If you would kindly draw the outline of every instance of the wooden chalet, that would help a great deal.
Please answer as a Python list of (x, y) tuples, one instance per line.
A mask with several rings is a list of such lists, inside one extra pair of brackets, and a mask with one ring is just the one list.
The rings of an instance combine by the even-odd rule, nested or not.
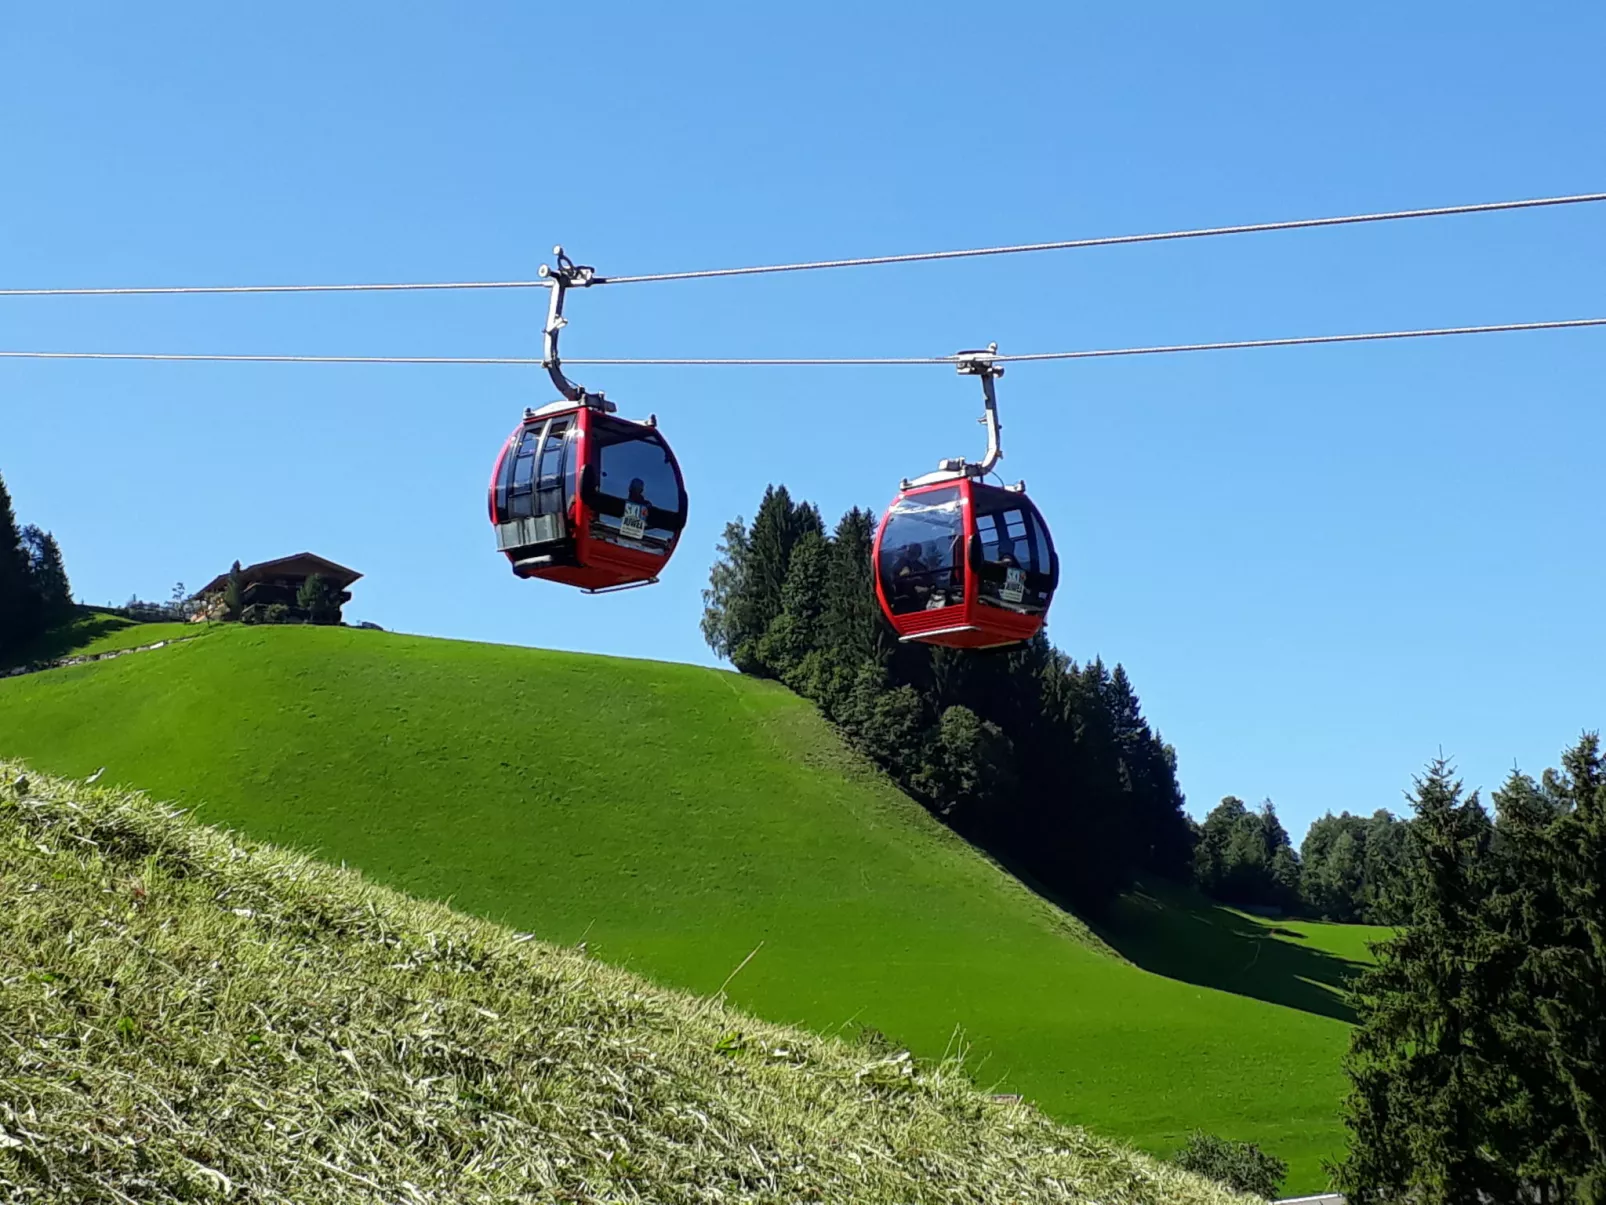
[[(298, 593), (310, 577), (319, 575), (339, 590), (342, 606), (352, 598), (349, 587), (362, 577), (361, 573), (309, 552), (299, 554), (242, 567), (240, 571), (242, 606), (281, 604), (296, 609)], [(230, 576), (230, 572), (223, 572), (194, 595), (204, 604), (198, 610), (198, 617), (207, 618), (219, 607)]]

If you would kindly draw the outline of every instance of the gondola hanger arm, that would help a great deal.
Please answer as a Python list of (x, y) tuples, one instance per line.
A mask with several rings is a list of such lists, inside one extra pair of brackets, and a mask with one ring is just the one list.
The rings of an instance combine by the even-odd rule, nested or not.
[(586, 288), (597, 282), (595, 269), (590, 266), (574, 264), (560, 245), (554, 247), (555, 268), (543, 263), (539, 269), (539, 277), (549, 282), (549, 306), (544, 330), (542, 363), (562, 398), (611, 413), (616, 409), (600, 392), (592, 393), (579, 384), (568, 379), (562, 370), (559, 348), (559, 334), (569, 324), (563, 313), (568, 288)]
[(984, 349), (964, 350), (956, 353), (956, 369), (959, 375), (972, 375), (980, 378), (984, 397), (984, 415), (978, 420), (987, 426), (987, 448), (982, 461), (974, 463), (959, 462), (959, 469), (971, 476), (982, 477), (991, 472), (1003, 455), (1001, 444), (1001, 423), (998, 416), (995, 380), (1005, 374), (1005, 368), (998, 360), (997, 343), (993, 342)]

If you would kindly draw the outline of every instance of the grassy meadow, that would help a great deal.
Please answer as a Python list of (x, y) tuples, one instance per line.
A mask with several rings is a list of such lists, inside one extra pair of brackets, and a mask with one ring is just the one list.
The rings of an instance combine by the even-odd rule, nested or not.
[(1257, 1142), (1290, 1162), (1289, 1193), (1322, 1188), (1321, 1159), (1338, 1153), (1339, 1060), (1349, 1032), (1335, 984), (1345, 967), (1364, 957), (1364, 930), (1258, 920), (1177, 892), (1130, 896), (1096, 934), (1009, 878), (848, 753), (809, 705), (774, 685), (706, 669), (338, 629), (229, 627), (160, 651), (0, 682), (0, 752), (47, 772), (80, 777), (106, 765), (106, 783), (126, 783), (198, 810), (199, 819), (360, 869), (374, 881), (533, 933), (684, 990), (726, 993), (734, 1004), (769, 1021), (849, 1036), (872, 1028), (932, 1059), (961, 1048), (978, 1084), (1025, 1095), (1054, 1117), (1167, 1154), (1195, 1127)]
[(203, 630), (201, 626), (184, 623), (143, 623), (109, 612), (81, 608), (73, 619), (46, 632), (16, 655), (0, 658), (0, 669), (82, 656), (91, 656), (194, 635)]

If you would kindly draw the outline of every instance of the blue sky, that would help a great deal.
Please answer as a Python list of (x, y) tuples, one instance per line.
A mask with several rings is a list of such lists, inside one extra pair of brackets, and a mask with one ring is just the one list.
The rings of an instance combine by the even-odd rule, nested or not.
[[(1043, 240), (1580, 192), (1606, 187), (1606, 8), (1478, 4), (1236, 5), (429, 5), (14, 5), (0, 31), (0, 283), (14, 287), (532, 278), (556, 241), (601, 271), (620, 274)], [(1125, 662), (1152, 718), (1178, 747), (1184, 786), (1197, 813), (1226, 793), (1273, 798), (1296, 836), (1322, 810), (1397, 808), (1412, 773), (1442, 746), (1472, 783), (1494, 785), (1515, 761), (1537, 772), (1580, 730), (1606, 721), (1601, 533), (1606, 331), (1587, 331), (1018, 366), (1001, 383), (1007, 474), (1025, 478), (1054, 528), (1066, 570), (1050, 633), (1072, 656)], [(942, 368), (575, 369), (630, 414), (658, 413), (688, 475), (693, 521), (663, 585), (602, 599), (514, 580), (494, 551), (482, 493), (494, 454), (523, 407), (552, 397), (540, 369), (30, 362), (0, 362), (0, 463), (23, 518), (54, 529), (86, 601), (155, 597), (244, 561), (311, 549), (364, 571), (349, 617), (428, 634), (701, 662), (700, 593), (719, 528), (777, 480), (835, 515), (852, 504), (884, 507), (900, 477), (979, 448), (977, 385)], [(1606, 315), (1606, 206), (988, 260), (594, 290), (571, 299), (570, 355), (938, 355), (993, 340), (1015, 352)], [(0, 300), (0, 346), (7, 349), (435, 355), (538, 355), (543, 292)]]

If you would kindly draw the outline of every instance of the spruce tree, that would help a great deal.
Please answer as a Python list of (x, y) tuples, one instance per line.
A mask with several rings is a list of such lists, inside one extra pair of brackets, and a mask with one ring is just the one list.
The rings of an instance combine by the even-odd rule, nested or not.
[(1348, 1157), (1337, 1170), (1340, 1188), (1352, 1203), (1410, 1200), (1416, 1205), (1462, 1205), (1482, 1199), (1510, 1201), (1515, 1187), (1506, 1171), (1491, 1157), (1493, 1118), (1504, 1086), (1487, 967), (1493, 951), (1484, 908), (1492, 886), (1489, 861), (1491, 826), (1475, 794), (1466, 799), (1448, 763), (1440, 757), (1416, 783), (1402, 930), (1375, 947), (1378, 962), (1357, 981), (1351, 996), (1359, 1018), (1344, 1065), (1352, 1087), (1342, 1109), (1351, 1140)]
[(0, 476), (0, 651), (16, 651), (33, 639), (40, 630), (40, 607), (32, 585), (27, 558), (25, 554), (10, 495), (3, 478)]
[(1408, 824), (1382, 808), (1364, 823), (1361, 885), (1358, 901), (1357, 919), (1367, 924), (1390, 925), (1397, 923), (1399, 908), (1397, 902), (1406, 854)]
[(880, 662), (885, 659), (889, 637), (875, 594), (872, 573), (872, 550), (876, 519), (869, 511), (855, 507), (844, 514), (831, 539), (825, 605), (822, 621), (829, 644), (839, 661), (852, 664), (868, 661)]
[(244, 586), (241, 576), (242, 568), (241, 564), (237, 559), (232, 566), (223, 592), (224, 618), (231, 621), (240, 621), (244, 610), (243, 598)]
[(1598, 733), (1587, 733), (1564, 755), (1562, 771), (1546, 771), (1542, 779), (1544, 792), (1559, 814), (1552, 827), (1553, 881), (1559, 912), (1555, 947), (1536, 963), (1544, 990), (1538, 1011), (1550, 1038), (1551, 1062), (1582, 1142), (1572, 1169), (1577, 1199), (1590, 1205), (1606, 1202), (1606, 835), (1606, 775)]
[(1115, 719), (1109, 708), (1111, 674), (1099, 658), (1071, 675), (1065, 713), (1058, 718), (1061, 730), (1073, 740), (1064, 790), (1052, 815), (1044, 817), (1047, 842), (1031, 852), (1037, 861), (1050, 864), (1037, 872), (1051, 881), (1058, 879), (1070, 898), (1081, 907), (1097, 910), (1130, 884), (1138, 867), (1134, 819), (1128, 807)]
[(1495, 1152), (1518, 1179), (1544, 1194), (1541, 1199), (1567, 1199), (1567, 1187), (1591, 1162), (1589, 1147), (1555, 1067), (1552, 1051), (1554, 1036), (1545, 1022), (1554, 986), (1551, 970), (1564, 939), (1561, 900), (1557, 890), (1557, 827), (1566, 805), (1541, 790), (1532, 778), (1515, 770), (1493, 797), (1497, 811), (1495, 844), (1498, 882), (1488, 909), (1496, 941), (1489, 964), (1490, 995), (1497, 1001), (1492, 1019), (1503, 1046), (1506, 1085), (1495, 1116)]
[(1186, 881), (1193, 846), (1183, 811), (1183, 797), (1176, 780), (1174, 751), (1159, 740), (1143, 715), (1138, 697), (1123, 666), (1118, 663), (1109, 678), (1104, 700), (1110, 713), (1122, 781), (1128, 793), (1134, 853), (1139, 868)]
[(829, 547), (822, 535), (808, 531), (792, 550), (788, 572), (781, 593), (781, 609), (758, 643), (755, 657), (766, 673), (780, 679), (807, 697), (815, 697), (815, 683), (821, 671), (818, 657), (810, 657), (820, 649), (824, 634), (821, 622), (829, 573)]
[(71, 590), (58, 544), (53, 535), (33, 525), (22, 528), (22, 541), (32, 590), (36, 598), (41, 625), (48, 628), (65, 620), (72, 611)]
[(1151, 806), (1155, 819), (1155, 827), (1151, 829), (1147, 869), (1174, 882), (1187, 883), (1190, 879), (1197, 827), (1186, 813), (1186, 798), (1178, 779), (1178, 759), (1175, 747), (1164, 740), (1156, 729), (1152, 739), (1150, 756), (1156, 796)]
[(731, 652), (732, 663), (745, 672), (764, 674), (765, 670), (757, 645), (781, 611), (782, 595), (793, 550), (805, 533), (823, 534), (823, 526), (816, 508), (807, 503), (795, 504), (784, 485), (767, 488), (746, 538), (746, 549), (739, 593), (732, 602), (740, 623)]

